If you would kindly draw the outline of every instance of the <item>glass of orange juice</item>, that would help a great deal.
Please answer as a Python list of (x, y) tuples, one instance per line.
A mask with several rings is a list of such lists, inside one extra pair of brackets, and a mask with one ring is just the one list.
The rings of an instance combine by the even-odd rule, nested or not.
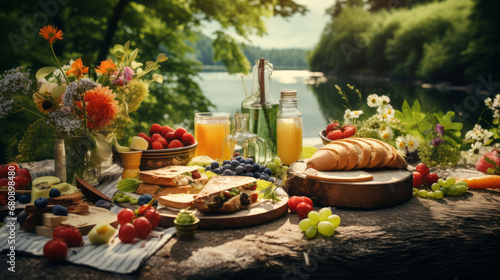
[(279, 118), (277, 121), (277, 130), (278, 156), (284, 164), (289, 165), (298, 160), (300, 156), (302, 148), (302, 118), (298, 117), (299, 118)]
[(196, 155), (206, 155), (215, 160), (221, 160), (223, 155), (223, 143), (226, 136), (230, 134), (230, 114), (223, 112), (201, 112), (195, 114), (195, 138), (198, 144)]

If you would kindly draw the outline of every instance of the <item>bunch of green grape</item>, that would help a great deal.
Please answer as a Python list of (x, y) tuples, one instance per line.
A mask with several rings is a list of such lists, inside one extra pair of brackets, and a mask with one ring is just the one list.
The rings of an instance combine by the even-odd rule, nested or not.
[(113, 197), (113, 201), (120, 203), (128, 202), (133, 205), (138, 204), (138, 199), (134, 198), (124, 194), (125, 193), (120, 192), (116, 192), (114, 196)]
[(279, 157), (275, 157), (270, 161), (268, 161), (265, 165), (265, 167), (271, 169), (272, 173), (272, 175), (277, 175), (281, 173), (281, 172), (286, 173), (288, 170), (288, 166), (284, 165)]
[(430, 190), (421, 189), (413, 188), (413, 196), (418, 197), (436, 199), (441, 199), (445, 196), (459, 196), (463, 195), (467, 192), (468, 188), (467, 182), (463, 181), (456, 181), (453, 177), (449, 177), (445, 179), (439, 179), (437, 183), (433, 183), (430, 188)]
[(319, 231), (321, 235), (329, 237), (333, 235), (341, 220), (338, 215), (333, 215), (330, 208), (323, 208), (318, 212), (314, 211), (310, 211), (307, 218), (301, 220), (299, 224), (299, 228), (304, 232), (307, 238), (311, 239), (315, 237)]

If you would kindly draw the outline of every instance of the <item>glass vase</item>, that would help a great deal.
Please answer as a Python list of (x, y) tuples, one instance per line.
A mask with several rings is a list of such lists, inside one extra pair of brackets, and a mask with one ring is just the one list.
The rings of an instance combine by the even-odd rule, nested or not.
[(66, 182), (75, 185), (77, 176), (92, 185), (98, 185), (98, 166), (92, 164), (91, 159), (91, 152), (93, 147), (87, 136), (65, 136), (64, 139), (65, 163), (66, 175)]

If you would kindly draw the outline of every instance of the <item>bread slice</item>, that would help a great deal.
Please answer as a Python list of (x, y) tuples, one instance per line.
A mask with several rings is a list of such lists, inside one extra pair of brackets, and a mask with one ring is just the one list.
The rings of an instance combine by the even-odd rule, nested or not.
[(201, 168), (198, 166), (168, 166), (160, 169), (145, 171), (141, 171), (139, 175), (140, 180), (146, 183), (167, 186), (181, 186), (189, 184), (189, 180), (194, 180), (189, 176), (184, 173), (190, 173)]
[(354, 169), (361, 169), (366, 167), (370, 161), (371, 156), (371, 152), (370, 148), (372, 148), (367, 144), (361, 141), (360, 140), (359, 142), (357, 138), (347, 138), (340, 140), (343, 141), (348, 142), (353, 144), (356, 149), (358, 158), (358, 162)]
[(141, 195), (145, 194), (149, 194), (155, 197), (158, 196), (162, 196), (170, 194), (189, 193), (191, 189), (190, 185), (171, 187), (157, 185), (155, 184), (141, 183), (138, 188), (137, 187), (136, 193)]
[(184, 209), (190, 207), (194, 202), (194, 198), (195, 194), (168, 194), (170, 195), (160, 196), (158, 198), (158, 202), (163, 205), (166, 206), (175, 208)]
[(396, 156), (393, 161), (388, 162), (386, 166), (384, 167), (393, 168), (402, 169), (406, 169), (408, 166), (408, 164), (400, 153), (396, 151)]
[[(321, 150), (331, 151), (331, 152), (335, 153), (338, 157), (338, 163), (336, 167), (332, 169), (334, 170), (340, 170), (344, 169), (347, 165), (348, 161), (348, 154), (345, 148), (340, 145), (339, 145), (334, 142), (328, 144), (321, 148)], [(321, 169), (324, 170), (326, 169)]]
[(343, 169), (344, 170), (352, 170), (358, 163), (358, 156), (356, 148), (352, 143), (347, 142), (337, 141), (336, 144), (343, 147), (346, 150), (348, 159), (347, 164)]
[[(322, 170), (333, 170), (338, 165), (339, 161), (338, 155), (335, 153), (331, 152), (327, 150), (317, 150), (307, 161), (307, 166), (315, 169)], [(320, 168), (322, 169), (317, 169)]]
[(388, 162), (393, 161), (397, 154), (397, 153), (396, 149), (387, 143), (379, 140), (377, 139), (369, 139), (378, 143), (384, 147), (387, 153), (387, 159), (383, 161), (374, 168), (379, 168), (384, 167), (386, 166)]
[(387, 155), (385, 150), (381, 145), (376, 142), (370, 141), (364, 138), (358, 138), (357, 140), (361, 141), (371, 146), (371, 155), (370, 160), (368, 164), (365, 168), (369, 168), (369, 169), (373, 168), (379, 164), (379, 163), (385, 159), (386, 155)]

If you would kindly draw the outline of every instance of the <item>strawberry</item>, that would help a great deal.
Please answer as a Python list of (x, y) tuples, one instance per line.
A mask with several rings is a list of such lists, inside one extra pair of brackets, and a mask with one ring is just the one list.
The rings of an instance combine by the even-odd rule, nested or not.
[(170, 143), (171, 141), (176, 139), (176, 138), (173, 132), (168, 132), (165, 136), (164, 138)]
[(347, 125), (342, 128), (343, 138), (347, 138), (353, 136), (356, 132), (356, 127), (353, 125)]
[(147, 136), (148, 137), (145, 133), (141, 132), (137, 135), (140, 137), (146, 140), (147, 140)]
[(152, 149), (152, 145), (153, 139), (152, 141), (151, 137), (147, 136), (145, 139), (148, 143), (148, 149)]
[(330, 131), (327, 135), (327, 138), (330, 140), (334, 140), (341, 139), (343, 138), (343, 134), (341, 130), (332, 130), (334, 131)]
[(152, 149), (164, 149), (163, 145), (158, 141), (154, 141), (153, 143), (152, 141)]
[(166, 147), (167, 149), (168, 144), (167, 140), (166, 140), (162, 137), (161, 136), (155, 141), (159, 141), (165, 149)]
[(326, 128), (326, 134), (328, 135), (329, 132), (334, 130), (339, 129), (340, 125), (339, 123), (335, 122), (328, 124)]
[(174, 133), (176, 139), (181, 140), (182, 140), (182, 136), (186, 133), (187, 133), (186, 129), (185, 129), (181, 127), (180, 127), (176, 129)]
[(156, 133), (152, 135), (151, 138), (153, 141), (157, 141), (160, 137), (164, 138), (160, 135), (162, 134)]
[(177, 140), (174, 140), (168, 144), (168, 148), (170, 149), (171, 148), (175, 148), (184, 147), (184, 146), (180, 141), (176, 139)]
[(153, 124), (150, 129), (149, 131), (150, 135), (151, 136), (156, 133), (161, 133), (162, 126), (158, 124)]
[(182, 142), (185, 146), (189, 146), (194, 144), (195, 143), (195, 139), (193, 135), (189, 133), (185, 133), (182, 137)]
[(172, 127), (167, 126), (163, 126), (161, 129), (161, 134), (164, 138), (165, 136), (168, 132), (174, 132), (174, 129), (170, 128)]

